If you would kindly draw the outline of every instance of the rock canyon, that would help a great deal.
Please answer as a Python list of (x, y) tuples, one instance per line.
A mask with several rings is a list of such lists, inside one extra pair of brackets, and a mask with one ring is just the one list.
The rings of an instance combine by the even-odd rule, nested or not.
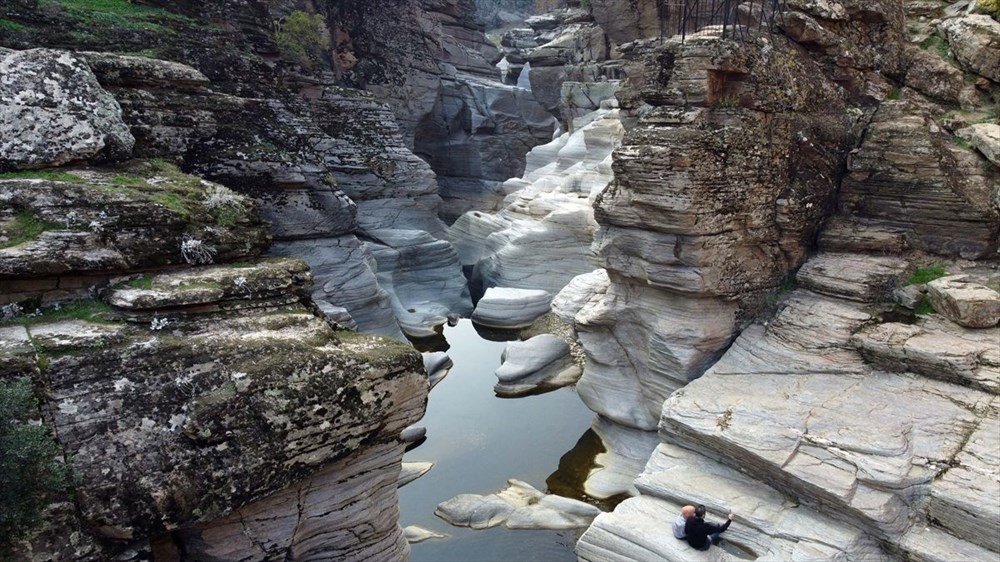
[[(448, 544), (450, 533), (410, 524), (400, 513), (399, 487), (417, 485), (438, 467), (402, 457), (435, 434), (420, 422), (453, 363), (441, 334), (469, 319), (484, 339), (505, 340), (490, 392), (515, 401), (568, 391), (593, 413), (590, 427), (543, 488), (514, 472), (494, 489), (463, 489), (432, 509), (446, 524), (497, 533), (566, 532), (571, 557), (585, 562), (779, 560), (993, 561), (1000, 555), (1000, 7), (995, 0), (788, 0), (782, 1), (538, 0), (7, 0), (0, 8), (0, 408), (1, 482), (15, 493), (0, 492), (0, 558), (22, 561), (406, 560), (425, 544)], [(714, 520), (737, 513), (722, 547), (699, 552), (671, 535), (670, 525), (685, 504), (704, 504)], [(464, 560), (493, 559), (485, 549), (460, 552)]]

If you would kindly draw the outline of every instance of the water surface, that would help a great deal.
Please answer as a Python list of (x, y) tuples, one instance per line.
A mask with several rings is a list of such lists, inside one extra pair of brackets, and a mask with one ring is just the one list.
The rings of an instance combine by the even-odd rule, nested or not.
[[(575, 561), (574, 546), (580, 532), (508, 530), (502, 527), (478, 531), (450, 525), (433, 515), (437, 504), (463, 493), (489, 494), (503, 489), (510, 478), (526, 481), (540, 490), (546, 491), (546, 481), (560, 466), (560, 459), (577, 444), (588, 430), (594, 414), (585, 407), (571, 387), (541, 395), (514, 399), (498, 399), (494, 394), (495, 375), (505, 343), (484, 339), (477, 333), (470, 320), (462, 319), (457, 326), (444, 328), (454, 366), (449, 375), (431, 391), (426, 415), (419, 424), (427, 428), (427, 441), (404, 456), (406, 461), (429, 461), (436, 464), (428, 474), (400, 489), (401, 526), (416, 525), (451, 535), (446, 539), (434, 539), (412, 545), (412, 562), (446, 562)], [(571, 491), (559, 490), (561, 494), (572, 495)]]

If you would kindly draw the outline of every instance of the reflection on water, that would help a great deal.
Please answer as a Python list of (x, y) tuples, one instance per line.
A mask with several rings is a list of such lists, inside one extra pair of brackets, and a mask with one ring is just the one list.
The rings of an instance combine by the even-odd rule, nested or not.
[[(498, 399), (494, 394), (495, 374), (505, 342), (483, 339), (469, 320), (462, 319), (457, 326), (445, 328), (444, 334), (454, 366), (447, 377), (431, 391), (426, 416), (419, 424), (427, 428), (427, 441), (406, 454), (405, 461), (432, 461), (436, 464), (428, 474), (400, 489), (401, 526), (416, 525), (451, 535), (448, 539), (432, 540), (412, 545), (413, 562), (534, 560), (552, 562), (576, 560), (574, 546), (580, 532), (510, 530), (499, 528), (478, 531), (451, 526), (433, 515), (437, 504), (463, 493), (489, 494), (504, 489), (509, 478), (521, 479), (544, 491), (549, 480), (559, 481), (560, 494), (579, 498), (582, 491), (580, 472), (570, 466), (579, 461), (585, 477), (597, 452), (586, 435), (594, 415), (581, 403), (573, 388), (563, 389), (543, 395), (510, 400)], [(588, 442), (586, 452), (574, 452), (578, 441)], [(573, 491), (573, 482), (581, 489)]]
[(621, 502), (628, 498), (629, 494), (620, 494), (604, 499), (593, 498), (584, 492), (585, 488), (584, 484), (592, 469), (596, 468), (595, 459), (599, 454), (607, 451), (599, 436), (592, 429), (588, 429), (579, 440), (574, 448), (569, 451), (560, 459), (558, 469), (549, 476), (546, 480), (547, 489), (552, 493), (586, 502), (596, 506), (605, 511), (610, 511)]

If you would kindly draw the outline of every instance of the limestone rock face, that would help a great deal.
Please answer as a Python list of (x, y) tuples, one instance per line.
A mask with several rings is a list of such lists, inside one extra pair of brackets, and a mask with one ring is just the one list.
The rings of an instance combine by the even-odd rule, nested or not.
[(941, 254), (973, 258), (987, 255), (995, 250), (1000, 221), (993, 199), (997, 189), (996, 176), (983, 167), (983, 161), (974, 153), (956, 145), (928, 114), (904, 101), (887, 101), (881, 105), (870, 124), (864, 143), (851, 156), (841, 193), (840, 210), (858, 219), (874, 221), (902, 232), (909, 247)]
[[(401, 430), (421, 417), (427, 386), (420, 355), (405, 345), (332, 330), (327, 323), (309, 313), (300, 301), (312, 278), (299, 260), (272, 260), (257, 264), (211, 266), (157, 275), (138, 285), (125, 278), (113, 281), (106, 299), (114, 305), (86, 304), (94, 311), (88, 320), (58, 320), (10, 327), (15, 340), (34, 341), (41, 347), (5, 347), (3, 365), (24, 354), (41, 365), (35, 354), (44, 349), (46, 379), (50, 389), (42, 410), (71, 459), (76, 482), (77, 527), (97, 538), (95, 559), (107, 559), (129, 549), (168, 548), (155, 537), (172, 530), (183, 551), (209, 557), (249, 556), (255, 560), (280, 551), (302, 560), (325, 552), (341, 559), (364, 560), (375, 553), (388, 558), (407, 550), (392, 509), (403, 444), (397, 440)], [(357, 510), (368, 511), (373, 535), (359, 538), (345, 529), (354, 527)], [(371, 503), (350, 510), (330, 508), (330, 497), (353, 503), (362, 497)], [(0, 377), (12, 376), (5, 366)]]
[(332, 239), (306, 240), (275, 244), (271, 251), (275, 255), (299, 257), (309, 263), (315, 279), (311, 297), (319, 306), (329, 306), (331, 320), (337, 320), (333, 315), (343, 313), (339, 323), (343, 325), (352, 324), (360, 331), (400, 339), (404, 337), (392, 309), (390, 296), (379, 284), (375, 272), (377, 265), (368, 248), (354, 234)]
[[(157, 162), (134, 161), (112, 170), (72, 168), (54, 177), (41, 174), (40, 179), (0, 179), (0, 230), (0, 277), (10, 284), (0, 301), (13, 302), (47, 293), (49, 299), (86, 289), (87, 284), (70, 280), (83, 275), (108, 275), (157, 266), (236, 260), (261, 254), (270, 242), (270, 235), (255, 203), (218, 185), (179, 172), (173, 166)], [(34, 236), (18, 235), (34, 224)]]
[(0, 53), (0, 73), (4, 77), (0, 85), (0, 126), (5, 131), (0, 145), (0, 169), (26, 169), (56, 166), (85, 159), (121, 160), (131, 155), (134, 139), (122, 119), (120, 107), (113, 97), (100, 86), (85, 62), (80, 57), (68, 52), (45, 49), (33, 49), (27, 51)]
[(945, 35), (956, 57), (965, 66), (978, 74), (996, 82), (1000, 82), (1000, 23), (987, 15), (979, 14), (971, 14), (963, 17), (958, 17), (944, 20), (940, 25), (940, 29)]
[(936, 310), (951, 320), (963, 326), (971, 328), (990, 328), (1000, 323), (1000, 293), (985, 286), (971, 282), (966, 276), (949, 276), (932, 281), (927, 284), (929, 300)]
[[(634, 3), (625, 4), (611, 0), (596, 0), (591, 3), (591, 10), (594, 20), (614, 42), (621, 44), (638, 39), (659, 36), (661, 29), (661, 25), (656, 2), (651, 0), (639, 0)], [(668, 36), (673, 33), (673, 28), (667, 31)], [(673, 5), (669, 9), (675, 9)]]
[(851, 340), (868, 362), (886, 370), (915, 373), (995, 393), (1000, 389), (1000, 354), (995, 345), (1000, 334), (996, 329), (978, 333), (962, 329), (949, 322), (934, 322), (928, 318), (915, 325), (895, 323), (876, 324), (857, 332)]

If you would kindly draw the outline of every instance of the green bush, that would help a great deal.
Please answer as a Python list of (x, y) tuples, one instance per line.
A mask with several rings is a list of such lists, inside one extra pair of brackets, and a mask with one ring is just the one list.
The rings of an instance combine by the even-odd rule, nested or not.
[(302, 11), (295, 11), (286, 17), (275, 34), (276, 44), (283, 58), (308, 70), (312, 69), (314, 64), (330, 46), (330, 39), (325, 20), (321, 14), (312, 14)]
[(947, 275), (946, 270), (940, 266), (931, 266), (917, 269), (907, 280), (905, 284), (906, 285), (924, 284)]
[(37, 405), (29, 379), (23, 378), (0, 384), (0, 554), (10, 551), (17, 540), (23, 537), (40, 523), (43, 509), (60, 492), (65, 490), (66, 476), (65, 466), (56, 460), (60, 453), (60, 449), (51, 436), (46, 426), (29, 424), (28, 420), (37, 416)]
[(995, 18), (1000, 19), (1000, 0), (978, 0), (977, 7), (978, 11), (991, 15)]

